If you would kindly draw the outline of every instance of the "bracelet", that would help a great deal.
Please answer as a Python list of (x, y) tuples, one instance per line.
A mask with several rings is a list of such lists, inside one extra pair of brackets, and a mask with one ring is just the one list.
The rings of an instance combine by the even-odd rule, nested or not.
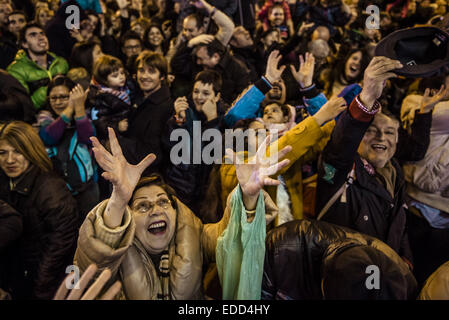
[(312, 83), (313, 84), (307, 87), (303, 87), (299, 86), (301, 87), (300, 90), (302, 92), (310, 90), (314, 88), (316, 86), (314, 85), (316, 84)]
[(270, 86), (271, 89), (273, 86), (269, 80), (264, 76), (261, 77), (262, 79), (263, 80)]
[(375, 114), (381, 109), (381, 105), (377, 100), (375, 101), (372, 109), (370, 110), (367, 109), (362, 103), (359, 98), (359, 94), (355, 99), (356, 102), (358, 107), (365, 113), (370, 115), (374, 115)]

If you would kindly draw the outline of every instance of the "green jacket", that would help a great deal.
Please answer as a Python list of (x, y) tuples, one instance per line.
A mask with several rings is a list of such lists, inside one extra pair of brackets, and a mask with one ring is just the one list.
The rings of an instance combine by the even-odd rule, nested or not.
[(50, 52), (47, 53), (54, 59), (47, 71), (29, 58), (24, 50), (19, 50), (16, 55), (15, 60), (7, 67), (7, 71), (19, 81), (26, 89), (30, 95), (35, 108), (40, 109), (45, 104), (47, 93), (47, 89), (48, 81), (58, 74), (67, 74), (69, 67), (67, 61), (63, 58), (56, 55)]

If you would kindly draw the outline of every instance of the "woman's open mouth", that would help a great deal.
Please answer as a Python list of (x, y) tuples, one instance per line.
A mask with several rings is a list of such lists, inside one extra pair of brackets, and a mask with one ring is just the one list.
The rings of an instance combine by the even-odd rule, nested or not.
[(166, 231), (167, 227), (167, 225), (165, 221), (158, 221), (153, 223), (148, 227), (148, 231), (152, 234), (157, 235), (163, 234)]

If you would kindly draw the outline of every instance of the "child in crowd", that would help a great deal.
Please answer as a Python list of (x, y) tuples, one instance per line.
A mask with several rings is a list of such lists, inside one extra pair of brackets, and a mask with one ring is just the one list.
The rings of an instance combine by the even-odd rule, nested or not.
[(91, 117), (97, 130), (97, 134), (100, 141), (106, 140), (108, 135), (107, 128), (110, 127), (121, 133), (126, 132), (128, 125), (127, 117), (131, 109), (130, 91), (126, 83), (126, 75), (124, 66), (120, 60), (110, 55), (104, 55), (95, 62), (94, 66), (93, 77), (91, 81), (90, 91)]

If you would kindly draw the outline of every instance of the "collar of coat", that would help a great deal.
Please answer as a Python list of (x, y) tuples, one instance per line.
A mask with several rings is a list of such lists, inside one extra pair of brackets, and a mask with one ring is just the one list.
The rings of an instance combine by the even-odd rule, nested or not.
[(358, 183), (362, 188), (366, 189), (383, 198), (391, 202), (392, 202), (396, 199), (398, 194), (403, 187), (405, 182), (403, 174), (401, 168), (397, 162), (393, 157), (390, 161), (396, 171), (396, 178), (394, 194), (396, 195), (394, 200), (389, 193), (384, 185), (379, 182), (377, 178), (376, 179), (377, 174), (372, 175), (367, 169), (359, 155), (355, 160), (355, 167), (356, 179)]
[(33, 187), (34, 183), (40, 172), (39, 168), (31, 164), (30, 165), (30, 166), (18, 179), (14, 180), (10, 180), (10, 189), (11, 191), (15, 191), (19, 193), (24, 195), (28, 195), (31, 191)]

